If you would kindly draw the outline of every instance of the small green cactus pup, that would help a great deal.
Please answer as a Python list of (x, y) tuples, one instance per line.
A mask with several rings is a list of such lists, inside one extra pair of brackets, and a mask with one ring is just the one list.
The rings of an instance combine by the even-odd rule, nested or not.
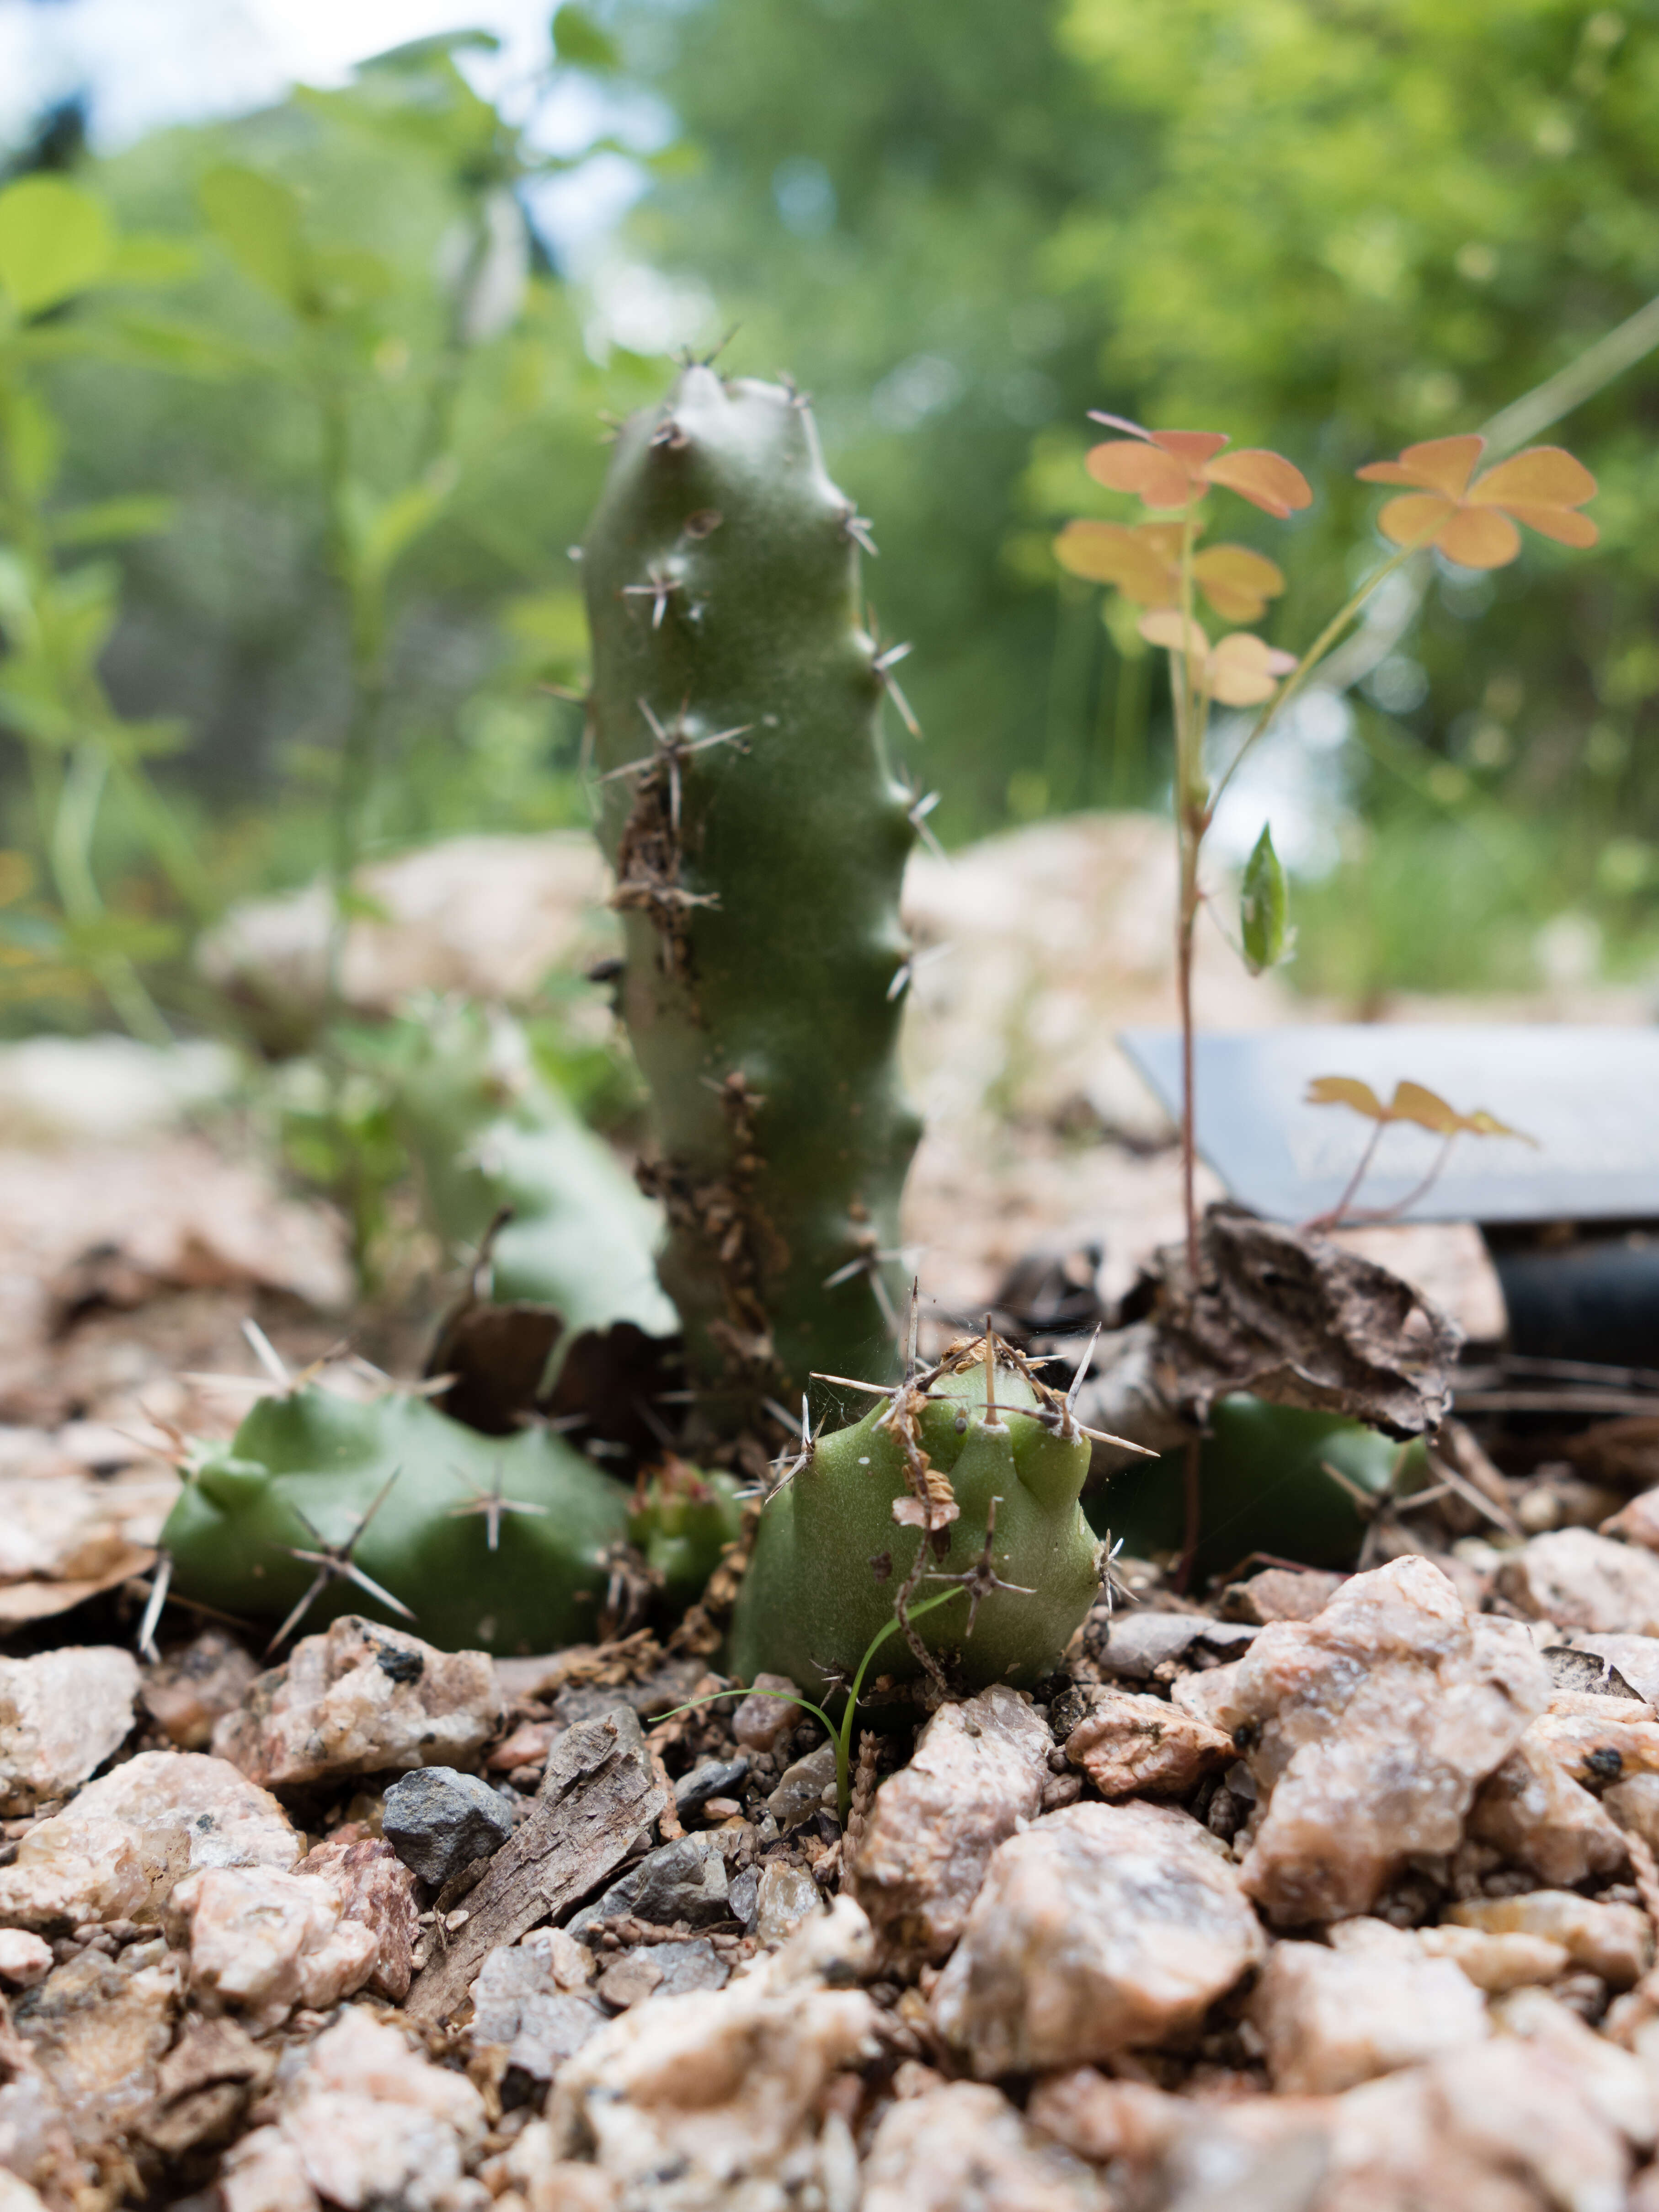
[(594, 657), (590, 726), (604, 803), (599, 832), (616, 874), (627, 952), (618, 1003), (649, 1090), (669, 1230), (660, 1273), (686, 1327), (689, 1357), (710, 1419), (731, 1428), (767, 1394), (793, 1401), (813, 1370), (894, 1372), (891, 1281), (899, 1194), (919, 1128), (899, 1090), (895, 1049), (908, 968), (897, 899), (917, 802), (888, 763), (878, 725), (889, 664), (860, 623), (858, 554), (866, 526), (824, 471), (810, 412), (796, 392), (688, 367), (666, 403), (626, 424), (582, 556)]
[[(968, 1686), (1030, 1685), (1054, 1668), (1097, 1593), (1099, 1547), (1078, 1503), (1090, 1463), (1090, 1445), (1064, 1398), (1045, 1386), (1012, 1349), (994, 1336), (957, 1343), (939, 1366), (896, 1387), (854, 1426), (811, 1441), (766, 1503), (733, 1619), (732, 1663), (744, 1680), (773, 1670), (817, 1696), (842, 1687), (874, 1637), (897, 1616), (903, 1633), (882, 1645), (879, 1670), (903, 1678), (948, 1659)], [(908, 1626), (905, 1607), (937, 1594), (954, 1579), (965, 1595)]]
[[(1364, 1501), (1383, 1498), (1398, 1482), (1412, 1483), (1423, 1460), (1421, 1445), (1408, 1448), (1340, 1415), (1272, 1404), (1247, 1394), (1233, 1394), (1215, 1404), (1200, 1452), (1200, 1541), (1192, 1565), (1195, 1589), (1255, 1553), (1321, 1568), (1347, 1568), (1356, 1564), (1369, 1519)], [(1184, 1540), (1184, 1453), (1178, 1450), (1122, 1469), (1113, 1477), (1109, 1491), (1090, 1501), (1091, 1518), (1136, 1558), (1179, 1556)]]
[(464, 1002), (439, 1002), (422, 1019), (402, 1023), (390, 1079), (394, 1122), (416, 1158), (430, 1219), (452, 1251), (475, 1254), (501, 1213), (511, 1215), (489, 1243), (486, 1265), (489, 1299), (556, 1309), (565, 1324), (550, 1363), (550, 1386), (575, 1338), (627, 1321), (651, 1337), (667, 1338), (678, 1329), (675, 1312), (656, 1279), (654, 1257), (662, 1227), (660, 1209), (638, 1189), (625, 1166), (538, 1071), (524, 1030), (497, 1011)]
[(679, 1613), (699, 1599), (727, 1546), (739, 1540), (743, 1514), (737, 1480), (724, 1472), (706, 1472), (671, 1454), (653, 1471), (641, 1470), (629, 1522), (629, 1540), (640, 1551), (671, 1608)]
[[(395, 1394), (358, 1403), (312, 1382), (256, 1404), (228, 1444), (210, 1448), (194, 1462), (159, 1541), (173, 1561), (173, 1589), (221, 1610), (310, 1632), (344, 1611), (405, 1622), (441, 1649), (481, 1649), (507, 1656), (595, 1638), (613, 1562), (626, 1542), (629, 1494), (557, 1436), (532, 1430), (506, 1439), (482, 1437), (416, 1397)], [(321, 1584), (300, 1618), (291, 1619), (316, 1582)]]

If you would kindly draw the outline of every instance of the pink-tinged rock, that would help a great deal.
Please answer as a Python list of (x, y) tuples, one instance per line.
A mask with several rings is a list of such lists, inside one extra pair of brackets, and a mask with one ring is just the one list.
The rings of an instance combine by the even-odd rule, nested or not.
[(805, 1716), (803, 1708), (794, 1701), (798, 1686), (787, 1676), (762, 1672), (757, 1675), (750, 1694), (738, 1705), (732, 1717), (732, 1732), (738, 1744), (755, 1753), (769, 1751), (783, 1732), (799, 1724)]
[(1158, 1806), (1081, 1803), (1048, 1816), (997, 1848), (956, 1952), (933, 1992), (933, 2022), (981, 2077), (1039, 2071), (1158, 2044), (1191, 2025), (1263, 1954), (1266, 1942), (1225, 1848), (1184, 1813)]
[(520, 1725), (489, 1753), (485, 1765), (493, 1771), (510, 1772), (516, 1768), (544, 1763), (554, 1740), (562, 1732), (562, 1723), (551, 1720), (541, 1722), (527, 1722)]
[(1261, 2036), (1274, 2090), (1292, 2095), (1333, 2095), (1373, 2078), (1485, 2039), (1490, 2030), (1483, 1996), (1453, 1962), (1428, 1957), (1410, 1936), (1379, 1922), (1358, 1920), (1339, 1923), (1345, 1940), (1340, 1950), (1314, 1943), (1285, 1941), (1273, 1944), (1250, 2001), (1250, 2016)]
[(31, 1813), (38, 1802), (62, 1796), (113, 1754), (131, 1730), (139, 1679), (137, 1663), (129, 1653), (114, 1647), (64, 1647), (27, 1659), (0, 1659), (0, 1812), (13, 1815)]
[(1109, 2077), (1086, 2065), (1045, 2077), (1034, 2087), (1025, 2108), (1030, 2124), (1093, 2165), (1104, 2166), (1116, 2162), (1145, 2173), (1160, 2162), (1179, 2136), (1191, 2127), (1191, 2102), (1142, 2083)]
[(241, 2140), (226, 2157), (221, 2185), (226, 2212), (316, 2212), (320, 2202), (350, 2212), (396, 2204), (404, 2212), (488, 2212), (488, 2193), (465, 2175), (464, 2166), (482, 2140), (486, 2123), (483, 2099), (462, 2074), (425, 2063), (398, 2030), (351, 2008), (310, 2047), (303, 2065), (289, 2075), (280, 2091), (276, 2120)]
[(211, 1869), (188, 1876), (174, 1889), (168, 1909), (170, 1923), (187, 1937), (191, 1989), (205, 2011), (239, 2009), (256, 2030), (278, 2025), (296, 2005), (324, 2010), (368, 1984), (379, 1961), (375, 1934), (362, 1922), (343, 1918), (341, 1890), (327, 1876), (258, 1870)]
[(262, 1785), (293, 1785), (331, 1777), (435, 1765), (474, 1768), (501, 1721), (502, 1701), (492, 1661), (483, 1652), (444, 1653), (402, 1632), (345, 1615), (320, 1634), (300, 1641), (286, 1665), (258, 1676), (237, 1711), (220, 1720), (213, 1733), (214, 1751)]
[(1529, 1728), (1515, 1750), (1480, 1788), (1467, 1825), (1469, 1836), (1499, 1850), (1508, 1861), (1530, 1870), (1552, 1885), (1565, 1887), (1617, 1871), (1627, 1859), (1627, 1845), (1617, 1825), (1597, 1799), (1571, 1778), (1544, 1739)]
[(655, 2203), (653, 2177), (673, 2172), (686, 2206), (782, 2205), (787, 2200), (777, 2179), (787, 2171), (817, 2179), (818, 2100), (835, 2073), (859, 2063), (880, 2016), (862, 1990), (844, 1985), (872, 1970), (876, 1949), (868, 1923), (851, 1899), (839, 1898), (830, 1911), (809, 1919), (793, 1938), (724, 1989), (653, 2001), (628, 2009), (564, 2063), (548, 2107), (553, 2160), (587, 2154), (631, 2203)]
[(1410, 1556), (1351, 1579), (1311, 1623), (1275, 1622), (1261, 1630), (1217, 1701), (1215, 1722), (1249, 1747), (1245, 1754), (1260, 1794), (1243, 1871), (1244, 1888), (1280, 1926), (1332, 1920), (1364, 1912), (1412, 1853), (1447, 1853), (1457, 1847), (1476, 1789), (1512, 1752), (1529, 1722), (1547, 1705), (1551, 1686), (1546, 1666), (1519, 1624), (1469, 1615), (1449, 1581), (1425, 1559)]
[(1498, 1933), (1519, 1933), (1538, 1936), (1563, 1946), (1576, 1966), (1598, 1975), (1615, 1989), (1630, 1988), (1653, 1962), (1653, 1932), (1644, 1912), (1631, 1905), (1589, 1899), (1564, 1890), (1540, 1890), (1514, 1897), (1474, 1899), (1451, 1905), (1443, 1917), (1452, 1925)]
[(1506, 1555), (1498, 1571), (1499, 1592), (1523, 1613), (1565, 1628), (1659, 1636), (1659, 1559), (1645, 1550), (1580, 1528), (1570, 1528), (1533, 1537), (1520, 1552)]
[(1659, 2087), (1644, 2057), (1590, 2028), (1581, 2015), (1545, 1990), (1528, 1987), (1511, 1993), (1492, 2008), (1494, 2026), (1498, 2033), (1523, 2039), (1553, 2054), (1571, 2068), (1579, 2086), (1595, 2112), (1635, 2148), (1648, 2152), (1659, 2136)]
[(936, 1963), (946, 1957), (960, 1934), (994, 1849), (1040, 1811), (1053, 1740), (1047, 1724), (1024, 1697), (996, 1685), (972, 1699), (941, 1707), (921, 1730), (911, 1762), (878, 1789), (848, 1885), (890, 1954)]
[(1110, 1799), (1139, 1794), (1183, 1796), (1215, 1766), (1231, 1762), (1237, 1755), (1231, 1736), (1157, 1697), (1111, 1689), (1096, 1692), (1088, 1715), (1070, 1732), (1065, 1745), (1066, 1758), (1085, 1771), (1100, 1796)]
[(0, 1979), (15, 1990), (33, 1987), (51, 1971), (53, 1955), (50, 1946), (37, 1936), (15, 1928), (0, 1929)]
[(253, 1866), (289, 1869), (298, 1856), (299, 1840), (278, 1802), (223, 1760), (198, 1754), (155, 1752), (139, 1754), (86, 1786), (64, 1813), (37, 1825), (22, 1838), (14, 1865), (0, 1869), (0, 1920), (35, 1926), (111, 1918), (152, 1919), (184, 1875), (207, 1866)]
[(238, 1706), (259, 1671), (256, 1662), (240, 1644), (221, 1629), (208, 1629), (200, 1634), (180, 1654), (145, 1668), (140, 1695), (143, 1705), (173, 1744), (186, 1751), (205, 1750), (218, 1720)]
[(976, 2212), (1106, 2212), (1111, 2199), (1086, 2165), (1030, 2124), (1000, 2091), (988, 2085), (955, 2081), (890, 2106), (876, 2130), (863, 2172), (862, 2212), (960, 2212), (970, 2203)]
[(399, 1859), (391, 1845), (380, 1839), (335, 1840), (318, 1845), (298, 1864), (298, 1874), (319, 1875), (332, 1883), (340, 1897), (342, 1920), (360, 1923), (374, 1936), (376, 1966), (365, 1986), (370, 1993), (398, 2003), (407, 1995), (413, 1972), (413, 1954), (419, 1934), (419, 1915), (415, 1899), (416, 1876)]
[(1638, 1701), (1588, 1697), (1583, 1699), (1584, 1711), (1565, 1712), (1554, 1708), (1533, 1723), (1529, 1732), (1570, 1778), (1591, 1789), (1600, 1789), (1614, 1781), (1640, 1774), (1659, 1774), (1659, 1723), (1650, 1708)]

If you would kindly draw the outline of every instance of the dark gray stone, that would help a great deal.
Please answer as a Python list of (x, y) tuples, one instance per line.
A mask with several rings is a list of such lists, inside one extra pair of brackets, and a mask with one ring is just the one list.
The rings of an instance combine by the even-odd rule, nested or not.
[(562, 1990), (546, 1960), (532, 1946), (502, 1947), (489, 1956), (473, 1987), (475, 2014), (471, 2034), (474, 2045), (505, 2047), (509, 2064), (541, 2081), (552, 2081), (562, 2063), (605, 2025), (610, 2015), (590, 1993)]
[(654, 1995), (678, 1995), (697, 1990), (712, 1990), (722, 1988), (730, 1978), (730, 1965), (705, 1938), (683, 1942), (655, 1945), (651, 1954), (664, 1976)]
[(414, 1770), (395, 1784), (386, 1793), (381, 1832), (401, 1860), (427, 1882), (437, 1887), (475, 1861), (494, 1854), (514, 1827), (514, 1809), (501, 1794), (479, 1778), (443, 1766)]
[(728, 1876), (725, 1857), (714, 1836), (693, 1834), (666, 1844), (648, 1854), (566, 1924), (574, 1934), (597, 1920), (628, 1914), (659, 1927), (682, 1922), (697, 1927), (730, 1918)]
[(710, 1798), (732, 1795), (742, 1784), (749, 1773), (750, 1762), (747, 1754), (740, 1754), (731, 1761), (708, 1760), (697, 1766), (675, 1784), (675, 1809), (683, 1821), (701, 1808)]
[(745, 1933), (752, 1934), (758, 1922), (758, 1872), (751, 1866), (742, 1872), (732, 1881), (728, 1894), (729, 1911)]

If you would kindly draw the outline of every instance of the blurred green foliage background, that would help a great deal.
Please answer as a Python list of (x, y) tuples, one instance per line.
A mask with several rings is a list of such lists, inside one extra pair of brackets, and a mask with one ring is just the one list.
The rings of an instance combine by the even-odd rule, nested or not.
[[(244, 120), (161, 131), (106, 160), (53, 133), (43, 157), (100, 211), (74, 284), (30, 292), (28, 222), (0, 219), (0, 716), (6, 743), (0, 971), (8, 1024), (206, 1018), (188, 957), (191, 932), (232, 898), (331, 869), (345, 896), (358, 857), (455, 830), (578, 822), (581, 625), (567, 554), (604, 472), (601, 422), (656, 393), (671, 364), (627, 349), (603, 305), (632, 285), (672, 304), (675, 336), (744, 374), (790, 370), (812, 395), (832, 467), (874, 521), (880, 556), (866, 574), (884, 635), (915, 641), (908, 671), (947, 842), (1075, 807), (1160, 803), (1164, 712), (1151, 659), (1051, 558), (1053, 529), (1070, 514), (1121, 512), (1081, 474), (1090, 405), (1278, 447), (1314, 481), (1316, 507), (1285, 527), (1234, 507), (1227, 530), (1273, 553), (1291, 578), (1268, 635), (1304, 642), (1375, 551), (1358, 463), (1490, 418), (1659, 294), (1659, 18), (1563, 0), (609, 0), (560, 14), (545, 68), (651, 92), (673, 122), (623, 227), (573, 278), (537, 234), (536, 187), (557, 166), (470, 88), (467, 40), (432, 41)], [(1301, 889), (1297, 979), (1364, 1006), (1391, 990), (1530, 983), (1564, 915), (1610, 973), (1640, 973), (1659, 949), (1659, 774), (1650, 763), (1659, 681), (1654, 364), (1644, 361), (1556, 428), (1601, 479), (1597, 554), (1540, 547), (1490, 580), (1440, 572), (1417, 619), (1356, 695), (1331, 845)]]

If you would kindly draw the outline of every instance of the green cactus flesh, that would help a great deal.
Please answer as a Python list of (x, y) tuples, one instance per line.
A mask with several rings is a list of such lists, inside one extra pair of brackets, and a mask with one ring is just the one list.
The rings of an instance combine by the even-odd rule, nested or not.
[(660, 1585), (665, 1598), (672, 1609), (683, 1610), (699, 1598), (726, 1548), (738, 1540), (743, 1522), (737, 1480), (724, 1472), (707, 1472), (670, 1455), (658, 1469), (642, 1474), (629, 1523), (629, 1535)]
[[(1339, 1415), (1273, 1404), (1238, 1393), (1214, 1406), (1200, 1456), (1200, 1541), (1194, 1559), (1196, 1588), (1256, 1553), (1319, 1568), (1352, 1567), (1358, 1557), (1367, 1521), (1353, 1493), (1379, 1498), (1388, 1492), (1401, 1447), (1377, 1432)], [(1180, 1553), (1183, 1542), (1184, 1453), (1177, 1451), (1121, 1468), (1104, 1493), (1089, 1502), (1091, 1518), (1131, 1556), (1146, 1558)], [(1350, 1487), (1324, 1472), (1334, 1467)]]
[[(933, 1611), (910, 1632), (931, 1651), (953, 1662), (965, 1685), (1030, 1684), (1053, 1670), (1097, 1594), (1098, 1547), (1079, 1504), (1091, 1449), (1060, 1398), (996, 1340), (993, 1407), (988, 1414), (984, 1340), (955, 1346), (939, 1369), (898, 1389), (853, 1426), (817, 1439), (764, 1506), (731, 1634), (732, 1666), (746, 1680), (763, 1669), (787, 1674), (799, 1686), (820, 1694), (842, 1686), (876, 1635), (895, 1619), (899, 1597), (918, 1603), (944, 1589), (939, 1577), (964, 1578), (964, 1597)], [(878, 1669), (901, 1679), (921, 1668), (913, 1645), (896, 1636), (882, 1645)], [(999, 1586), (990, 1588), (981, 1571), (988, 1563)]]
[[(173, 1561), (173, 1591), (232, 1613), (277, 1622), (289, 1615), (316, 1577), (316, 1565), (293, 1555), (348, 1544), (365, 1514), (374, 1510), (349, 1553), (351, 1563), (410, 1609), (414, 1631), (442, 1649), (479, 1648), (503, 1655), (545, 1650), (597, 1636), (612, 1560), (627, 1539), (629, 1495), (559, 1437), (532, 1430), (506, 1439), (483, 1437), (416, 1397), (395, 1394), (358, 1403), (311, 1383), (256, 1404), (228, 1444), (211, 1449), (195, 1463), (159, 1540)], [(356, 1583), (337, 1575), (318, 1594), (301, 1626), (307, 1633), (347, 1611), (388, 1621), (398, 1617)]]
[(500, 1214), (510, 1215), (490, 1243), (488, 1259), (490, 1299), (555, 1308), (566, 1325), (554, 1356), (555, 1370), (576, 1335), (626, 1321), (653, 1337), (675, 1334), (677, 1318), (654, 1276), (654, 1252), (661, 1233), (660, 1210), (636, 1188), (626, 1168), (538, 1070), (523, 1031), (503, 1016), (459, 1003), (439, 1005), (424, 1021), (404, 1023), (391, 1078), (392, 1119), (417, 1160), (432, 1224), (453, 1250), (475, 1252)]
[(626, 425), (582, 554), (593, 652), (591, 728), (627, 953), (618, 1000), (649, 1090), (669, 1230), (659, 1272), (686, 1328), (689, 1358), (714, 1419), (732, 1425), (764, 1395), (799, 1392), (812, 1370), (894, 1372), (890, 1293), (899, 1194), (919, 1128), (899, 1090), (895, 1054), (906, 956), (897, 901), (915, 802), (888, 763), (878, 725), (885, 668), (859, 618), (858, 540), (865, 526), (823, 470), (810, 414), (794, 392), (691, 366), (665, 403)]

